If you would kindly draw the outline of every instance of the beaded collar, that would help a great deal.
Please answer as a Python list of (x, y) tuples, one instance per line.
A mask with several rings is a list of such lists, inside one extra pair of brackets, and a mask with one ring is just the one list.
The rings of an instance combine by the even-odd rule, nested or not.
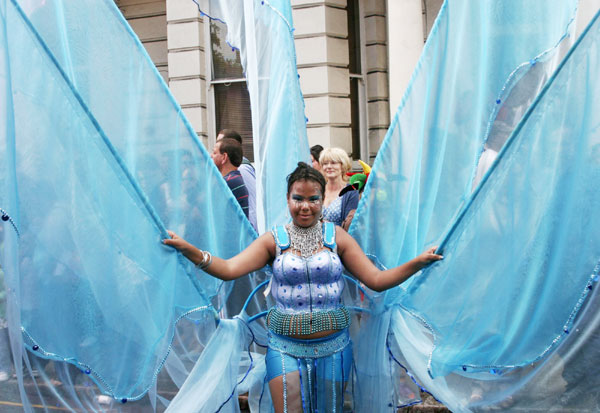
[(308, 258), (313, 255), (318, 251), (323, 248), (323, 241), (322, 224), (319, 220), (315, 225), (306, 228), (297, 226), (293, 222), (285, 226), (290, 236), (290, 246), (292, 250), (299, 252), (302, 258)]

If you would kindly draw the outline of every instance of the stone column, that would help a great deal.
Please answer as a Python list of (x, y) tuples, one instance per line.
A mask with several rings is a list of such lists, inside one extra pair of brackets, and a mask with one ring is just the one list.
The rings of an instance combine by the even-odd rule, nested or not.
[(347, 35), (347, 17), (345, 9), (346, 0), (292, 0), (295, 42), (298, 70), (306, 107), (308, 140), (311, 146), (318, 143), (324, 146), (338, 146), (350, 153), (352, 136), (350, 126), (351, 117), (349, 93), (349, 73), (348, 69), (349, 59)]
[(388, 45), (387, 26), (388, 17), (387, 13), (386, 0), (370, 0), (362, 2), (362, 9), (365, 28), (364, 51), (366, 55), (364, 71), (367, 77), (367, 95), (369, 158), (371, 164), (377, 153), (390, 124), (389, 93), (388, 81), (389, 77), (388, 56), (390, 52)]
[(600, 10), (600, 0), (579, 0), (578, 11), (577, 9), (576, 32), (576, 37), (579, 37), (583, 31), (587, 26), (598, 10)]
[(424, 45), (423, 13), (422, 6), (422, 0), (387, 0), (387, 18), (389, 61), (389, 84), (390, 96), (389, 107), (391, 119), (394, 116), (403, 96)]
[(192, 1), (166, 0), (167, 25), (168, 65), (168, 81), (171, 91), (181, 106), (184, 113), (190, 121), (192, 126), (205, 146), (208, 144), (206, 73), (205, 58), (205, 51), (204, 20), (201, 16), (196, 5)]
[(134, 0), (115, 0), (115, 2), (142, 43), (157, 69), (165, 81), (168, 81), (167, 52), (167, 34), (165, 0), (150, 0), (146, 1)]

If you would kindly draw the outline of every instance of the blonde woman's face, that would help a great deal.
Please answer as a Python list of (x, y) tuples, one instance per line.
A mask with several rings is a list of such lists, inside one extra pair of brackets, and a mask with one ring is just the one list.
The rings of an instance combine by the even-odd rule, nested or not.
[(342, 166), (341, 162), (337, 162), (330, 160), (324, 160), (321, 164), (323, 174), (327, 180), (334, 180), (339, 178), (337, 177), (342, 177)]

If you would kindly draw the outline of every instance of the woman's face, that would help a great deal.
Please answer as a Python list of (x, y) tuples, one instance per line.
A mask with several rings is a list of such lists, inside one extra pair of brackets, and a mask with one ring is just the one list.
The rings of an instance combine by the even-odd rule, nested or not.
[(328, 181), (335, 180), (342, 177), (342, 166), (340, 162), (336, 162), (331, 160), (324, 160), (321, 165), (323, 174)]
[(322, 202), (323, 200), (320, 183), (310, 180), (300, 180), (293, 183), (287, 198), (289, 211), (293, 221), (297, 226), (304, 227), (309, 227), (317, 223), (320, 218), (322, 210)]

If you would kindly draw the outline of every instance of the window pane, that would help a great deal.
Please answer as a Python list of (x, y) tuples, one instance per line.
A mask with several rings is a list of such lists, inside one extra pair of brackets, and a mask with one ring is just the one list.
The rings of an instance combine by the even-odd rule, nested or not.
[(360, 38), (360, 30), (359, 13), (358, 0), (348, 0), (347, 5), (348, 42), (349, 50), (349, 72), (352, 74), (360, 74), (361, 72)]
[(226, 42), (227, 29), (225, 24), (215, 21), (211, 21), (210, 25), (213, 69), (213, 79), (222, 79), (233, 78), (235, 79), (244, 78), (243, 70), (240, 59), (239, 51), (233, 50)]
[(352, 152), (351, 157), (354, 159), (360, 159), (360, 137), (359, 96), (359, 79), (355, 78), (350, 78), (350, 90), (351, 112), (351, 120), (352, 142)]
[(252, 126), (249, 96), (245, 82), (234, 82), (228, 83), (214, 84), (215, 98), (216, 132), (225, 129), (234, 129), (242, 136), (243, 142), (243, 150), (244, 154), (250, 161), (254, 161), (253, 153)]

